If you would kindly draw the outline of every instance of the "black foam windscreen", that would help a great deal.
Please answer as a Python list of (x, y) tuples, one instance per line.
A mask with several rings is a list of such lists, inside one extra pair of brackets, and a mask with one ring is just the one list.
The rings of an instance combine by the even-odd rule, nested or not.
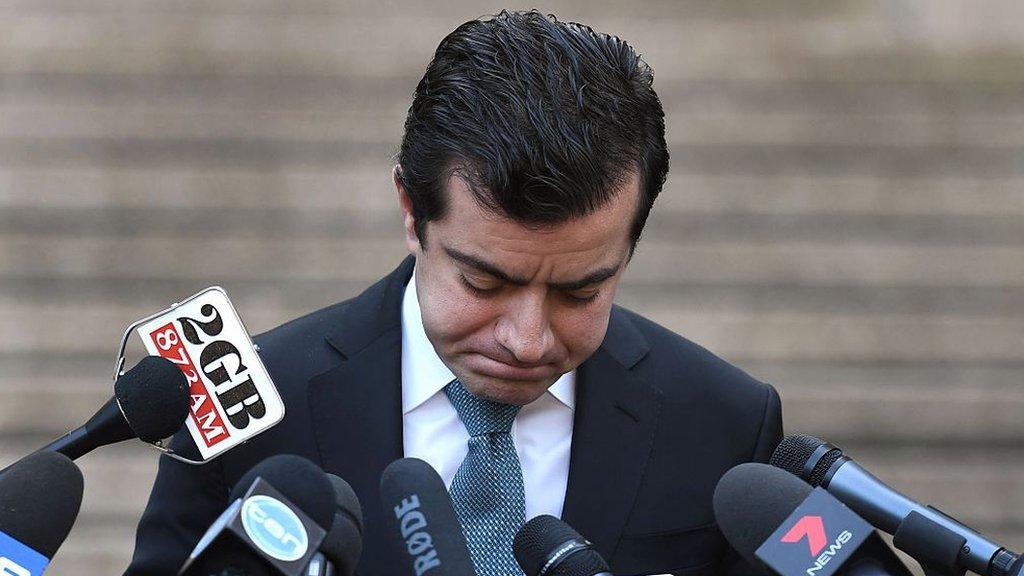
[[(518, 531), (513, 540), (513, 552), (516, 560), (527, 576), (538, 576), (560, 548), (570, 541), (585, 542), (584, 538), (566, 523), (550, 515), (541, 515), (530, 520)], [(580, 547), (543, 573), (547, 576), (589, 576), (609, 572), (609, 567), (602, 557), (592, 547)]]
[[(444, 482), (428, 463), (414, 458), (404, 458), (392, 462), (383, 472), (380, 484), (380, 492), (388, 538), (392, 541), (395, 552), (407, 557), (407, 574), (415, 574), (421, 571), (416, 569), (417, 561), (421, 562), (420, 569), (427, 562), (438, 562), (431, 568), (433, 576), (463, 576), (474, 572), (467, 545)], [(403, 532), (403, 526), (411, 541), (420, 542), (430, 540), (433, 548), (414, 553), (419, 547), (408, 547)]]
[(48, 558), (52, 558), (67, 537), (78, 515), (83, 493), (83, 478), (79, 469), (68, 457), (56, 452), (36, 452), (13, 464), (0, 479), (0, 531)]
[(335, 503), (337, 507), (332, 524), (320, 546), (320, 550), (334, 565), (336, 572), (342, 576), (352, 576), (361, 555), (363, 541), (362, 537), (363, 525), (361, 505), (352, 487), (344, 480), (334, 474), (326, 474), (335, 491)]
[(230, 495), (229, 502), (242, 497), (258, 477), (263, 479), (276, 489), (310, 518), (325, 530), (329, 530), (332, 525), (335, 512), (335, 498), (334, 489), (326, 474), (318, 465), (298, 455), (281, 454), (267, 458), (253, 467), (237, 482)]
[(147, 356), (127, 372), (117, 379), (114, 385), (114, 394), (122, 413), (133, 431), (142, 441), (153, 442), (171, 436), (181, 428), (188, 414), (190, 397), (187, 379), (180, 369), (169, 360), (156, 356)]
[[(782, 469), (806, 481), (813, 487), (821, 486), (829, 469), (843, 454), (841, 450), (814, 436), (802, 434), (786, 436), (776, 448), (770, 460), (771, 465)], [(810, 460), (820, 449), (828, 444), (828, 450), (822, 452), (810, 471), (805, 470)]]
[(363, 517), (361, 504), (354, 490), (348, 482), (336, 475), (327, 473), (327, 476), (333, 486), (335, 493), (335, 501), (338, 512), (349, 517), (358, 530), (360, 534), (363, 532)]
[(731, 469), (723, 475), (716, 487), (713, 498), (713, 508), (720, 529), (732, 546), (753, 566), (763, 566), (754, 553), (802, 502), (808, 497), (812, 490), (810, 486), (792, 474), (773, 466), (759, 463), (743, 463)]

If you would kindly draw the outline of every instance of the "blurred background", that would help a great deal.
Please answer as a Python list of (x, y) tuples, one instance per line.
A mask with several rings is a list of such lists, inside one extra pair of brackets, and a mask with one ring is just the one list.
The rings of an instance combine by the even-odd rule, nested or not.
[[(702, 344), (781, 390), (788, 433), (809, 432), (831, 440), (897, 488), (955, 515), (1017, 551), (1024, 551), (1024, 27), (1024, 4), (1016, 0), (772, 0), (482, 2), (473, 0), (421, 3), (300, 0), (0, 0), (0, 465), (5, 465), (85, 420), (111, 393), (110, 377), (121, 333), (128, 324), (212, 284), (224, 286), (253, 334), (356, 293), (396, 266), (404, 254), (397, 202), (388, 174), (414, 87), (440, 39), (461, 22), (505, 8), (538, 8), (624, 37), (652, 64), (668, 120), (672, 168), (618, 300)], [(157, 453), (135, 442), (100, 450), (79, 460), (87, 481), (80, 521), (54, 562), (53, 574), (108, 575), (124, 570), (157, 464)]]

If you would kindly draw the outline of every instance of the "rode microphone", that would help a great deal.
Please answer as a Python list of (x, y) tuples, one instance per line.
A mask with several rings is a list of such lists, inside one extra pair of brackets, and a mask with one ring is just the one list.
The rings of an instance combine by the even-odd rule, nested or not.
[(271, 575), (306, 576), (307, 569), (335, 516), (335, 490), (326, 474), (314, 463), (295, 455), (277, 455), (266, 459), (248, 471), (236, 484), (229, 498), (230, 505), (211, 526), (196, 546), (178, 574), (193, 576), (267, 576)]
[(778, 446), (770, 460), (771, 464), (800, 477), (813, 486), (821, 486), (877, 528), (894, 535), (894, 545), (919, 561), (925, 568), (947, 573), (962, 573), (967, 570), (986, 576), (1004, 576), (1017, 573), (1010, 568), (1018, 559), (1018, 555), (993, 542), (949, 516), (932, 507), (923, 505), (895, 491), (842, 453), (839, 448), (815, 437), (806, 435), (787, 436)]
[(189, 388), (184, 374), (170, 361), (156, 356), (147, 356), (131, 369), (118, 378), (114, 385), (114, 394), (86, 423), (40, 449), (40, 452), (58, 452), (74, 460), (98, 447), (136, 438), (152, 443), (170, 436), (183, 426), (189, 410)]
[(527, 522), (516, 534), (513, 543), (513, 553), (517, 562), (527, 576), (612, 576), (604, 559), (594, 550), (593, 545), (567, 524), (559, 519), (549, 515), (540, 515)]
[(40, 576), (68, 535), (78, 515), (83, 493), (83, 477), (77, 466), (67, 456), (52, 452), (37, 452), (20, 460), (8, 468), (6, 473), (0, 480), (0, 574), (22, 576)]
[(713, 508), (721, 531), (732, 546), (753, 566), (770, 569), (774, 573), (787, 575), (828, 576), (839, 574), (850, 576), (911, 576), (909, 572), (868, 523), (821, 488), (813, 489), (796, 477), (769, 465), (757, 463), (743, 463), (729, 470), (719, 481), (713, 496)]
[(414, 458), (404, 458), (392, 462), (382, 473), (380, 490), (385, 520), (385, 530), (394, 544), (394, 549), (406, 559), (406, 573), (418, 576), (474, 576), (474, 571), (467, 545), (444, 482), (428, 463)]

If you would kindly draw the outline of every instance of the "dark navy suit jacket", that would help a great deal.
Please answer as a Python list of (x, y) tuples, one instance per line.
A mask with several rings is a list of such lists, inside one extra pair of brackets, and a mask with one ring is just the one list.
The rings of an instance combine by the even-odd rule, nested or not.
[[(614, 306), (603, 345), (578, 368), (573, 437), (563, 519), (593, 542), (616, 574), (653, 574), (702, 575), (753, 572), (739, 565), (716, 526), (711, 503), (716, 482), (730, 467), (745, 461), (767, 461), (782, 435), (780, 400), (775, 390), (680, 336), (625, 309)], [(378, 484), (381, 472), (390, 462), (403, 456), (401, 397), (401, 300), (415, 262), (411, 258), (359, 296), (295, 320), (255, 338), (262, 357), (287, 407), (282, 423), (203, 466), (190, 466), (162, 456), (150, 500), (138, 527), (136, 551), (126, 575), (174, 574), (210, 523), (225, 509), (230, 488), (248, 469), (272, 454), (291, 453), (306, 457), (351, 483), (361, 500), (365, 517), (364, 549), (358, 571), (361, 576), (397, 576), (404, 573), (384, 534)], [(185, 433), (179, 433), (174, 442), (179, 449), (192, 442)]]

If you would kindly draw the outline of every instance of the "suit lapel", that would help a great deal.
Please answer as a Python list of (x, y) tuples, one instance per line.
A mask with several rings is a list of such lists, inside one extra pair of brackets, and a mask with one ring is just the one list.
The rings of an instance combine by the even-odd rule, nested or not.
[[(379, 493), (379, 479), (384, 468), (403, 455), (401, 393), (401, 297), (412, 270), (413, 261), (410, 257), (394, 272), (349, 303), (338, 329), (326, 338), (345, 358), (338, 366), (310, 379), (308, 394), (315, 436), (324, 469), (343, 478), (351, 484), (361, 500), (365, 520), (363, 557), (375, 563), (385, 562), (394, 555), (387, 554)], [(392, 566), (386, 573), (397, 573), (400, 567)]]
[(661, 406), (661, 393), (629, 371), (648, 351), (646, 342), (622, 311), (615, 308), (604, 343), (578, 370), (576, 407), (567, 492), (562, 515), (565, 521), (594, 543), (605, 558), (611, 558), (627, 521), (638, 491), (652, 446)]

